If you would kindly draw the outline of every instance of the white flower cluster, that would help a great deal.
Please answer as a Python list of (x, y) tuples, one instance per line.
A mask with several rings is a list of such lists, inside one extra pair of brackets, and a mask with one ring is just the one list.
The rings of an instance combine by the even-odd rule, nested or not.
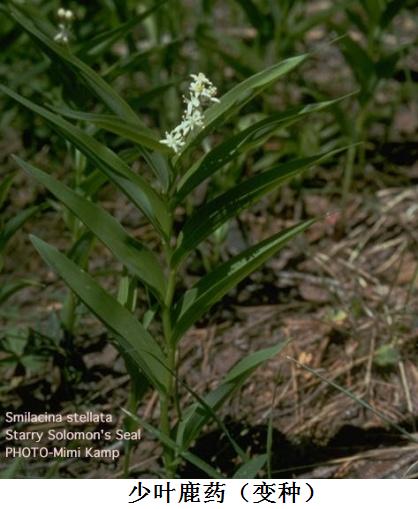
[(53, 39), (60, 44), (68, 44), (71, 36), (71, 26), (74, 19), (74, 15), (73, 11), (64, 9), (65, 8), (60, 8), (57, 12), (57, 16), (60, 22), (58, 26), (59, 30)]
[(184, 146), (187, 135), (196, 128), (203, 126), (204, 119), (203, 112), (203, 107), (209, 102), (219, 102), (219, 99), (216, 98), (217, 90), (210, 80), (202, 73), (191, 75), (192, 81), (189, 87), (190, 95), (183, 98), (186, 106), (182, 119), (182, 122), (169, 133), (165, 132), (165, 138), (160, 142), (170, 147), (176, 154)]

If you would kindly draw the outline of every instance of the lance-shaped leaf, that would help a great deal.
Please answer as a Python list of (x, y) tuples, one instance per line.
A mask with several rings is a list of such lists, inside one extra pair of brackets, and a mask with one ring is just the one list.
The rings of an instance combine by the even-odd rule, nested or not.
[(255, 456), (243, 464), (237, 469), (232, 478), (235, 479), (254, 479), (260, 471), (265, 465), (268, 458), (266, 453), (261, 455)]
[[(170, 149), (165, 145), (160, 143), (158, 139), (152, 130), (145, 127), (139, 127), (114, 115), (84, 113), (67, 108), (57, 107), (53, 107), (54, 111), (66, 117), (94, 124), (96, 127), (115, 134), (133, 142), (138, 145), (138, 150), (137, 157), (142, 155), (149, 166), (160, 181), (164, 190), (168, 189), (169, 184), (171, 177), (171, 171), (167, 161), (164, 155), (170, 153)], [(157, 151), (151, 153), (145, 149), (149, 149)]]
[(199, 434), (204, 425), (213, 418), (213, 414), (216, 413), (227, 400), (249, 377), (260, 365), (276, 356), (287, 344), (287, 342), (281, 342), (276, 345), (253, 352), (237, 362), (224, 378), (218, 387), (205, 396), (201, 402), (194, 403), (187, 408), (183, 414), (182, 418), (177, 427), (176, 440), (179, 445), (186, 450)]
[(178, 341), (187, 329), (194, 323), (215, 303), (219, 300), (232, 288), (283, 247), (287, 242), (313, 224), (314, 220), (307, 220), (297, 225), (280, 232), (253, 246), (219, 266), (201, 279), (189, 290), (183, 296), (176, 304), (173, 313), (173, 341)]
[(36, 237), (31, 236), (32, 243), (45, 261), (50, 265), (80, 299), (100, 320), (115, 336), (122, 350), (131, 356), (150, 381), (152, 385), (160, 391), (166, 392), (167, 386), (168, 372), (166, 368), (167, 364), (165, 356), (157, 342), (144, 328), (131, 312), (124, 307), (108, 293), (87, 273), (81, 269), (66, 256), (53, 247)]
[(392, 0), (388, 2), (387, 1), (386, 6), (380, 16), (379, 24), (381, 31), (385, 30), (396, 16), (401, 10), (401, 9), (407, 5), (407, 0)]
[(3, 284), (0, 290), (0, 305), (2, 304), (13, 295), (18, 292), (22, 289), (31, 286), (40, 286), (38, 282), (34, 281), (21, 279), (21, 280), (12, 281), (8, 283)]
[(244, 209), (250, 206), (264, 195), (283, 184), (309, 167), (330, 155), (330, 153), (325, 153), (280, 164), (278, 166), (250, 178), (198, 208), (185, 224), (182, 230), (182, 235), (180, 243), (173, 254), (172, 261), (173, 265), (179, 264), (186, 255), (207, 237), (230, 218), (235, 216)]
[[(161, 183), (165, 191), (168, 189), (171, 178), (171, 168), (164, 154), (168, 154), (170, 150), (167, 146), (160, 143), (157, 137), (153, 131), (147, 127), (141, 127), (121, 119), (114, 115), (107, 115), (92, 113), (85, 113), (81, 111), (76, 111), (69, 108), (55, 107), (51, 107), (52, 110), (65, 117), (92, 123), (98, 128), (112, 133), (134, 142), (137, 146), (133, 151), (133, 157), (126, 158), (119, 156), (127, 162), (134, 162), (138, 157), (142, 156)], [(150, 153), (147, 149), (156, 150)]]
[(27, 220), (28, 220), (32, 217), (40, 210), (40, 206), (32, 206), (20, 212), (6, 223), (0, 232), (0, 253), (5, 249), (6, 245), (13, 235), (17, 233)]
[(263, 12), (254, 0), (235, 0), (240, 6), (246, 15), (249, 21), (256, 30), (258, 35), (262, 40), (267, 41), (273, 37), (274, 31), (274, 26), (272, 16), (269, 10), (267, 15), (267, 13)]
[(31, 110), (45, 118), (59, 134), (78, 148), (90, 160), (114, 183), (121, 189), (124, 193), (145, 215), (160, 233), (166, 236), (169, 228), (170, 220), (167, 206), (153, 188), (148, 184), (146, 180), (132, 171), (127, 164), (110, 149), (88, 134), (52, 112), (24, 98), (7, 87), (0, 85), (0, 90)]
[(272, 115), (252, 125), (240, 132), (232, 136), (214, 148), (193, 165), (185, 174), (177, 186), (177, 192), (175, 196), (175, 204), (179, 203), (187, 197), (191, 191), (207, 178), (211, 176), (226, 164), (248, 150), (258, 146), (266, 141), (279, 127), (283, 128), (311, 113), (319, 111), (327, 107), (334, 105), (347, 96), (335, 100), (320, 102), (311, 104), (301, 107), (293, 108), (284, 112)]
[[(373, 60), (366, 50), (349, 35), (346, 35), (340, 38), (340, 44), (342, 52), (350, 67), (355, 77), (361, 88), (359, 98), (362, 103), (372, 94), (377, 82), (377, 78), (375, 64)], [(337, 29), (341, 33), (341, 29)]]
[(66, 108), (60, 107), (52, 107), (54, 111), (65, 117), (77, 120), (81, 120), (93, 124), (97, 127), (104, 130), (115, 134), (132, 141), (141, 146), (162, 152), (170, 153), (170, 149), (166, 146), (160, 143), (158, 139), (152, 130), (146, 127), (139, 127), (135, 124), (127, 121), (115, 115), (109, 114), (103, 114), (87, 113)]
[(142, 427), (151, 435), (155, 436), (158, 439), (160, 443), (169, 448), (176, 454), (206, 473), (211, 478), (223, 478), (221, 471), (217, 470), (197, 456), (190, 452), (181, 449), (172, 438), (160, 430), (156, 428), (143, 419), (125, 409), (122, 409), (133, 421), (138, 423)]
[(156, 85), (148, 89), (148, 90), (137, 95), (132, 100), (132, 104), (134, 108), (150, 107), (151, 103), (156, 100), (160, 100), (162, 95), (169, 89), (179, 85), (182, 80), (178, 79), (176, 80), (166, 81), (162, 84)]
[(139, 125), (144, 125), (126, 101), (115, 92), (112, 87), (87, 65), (70, 52), (67, 48), (57, 43), (47, 35), (37, 28), (30, 18), (24, 13), (24, 7), (9, 3), (9, 10), (13, 18), (40, 46), (45, 53), (54, 61), (64, 65), (72, 71), (75, 77), (80, 76), (93, 93), (101, 99), (108, 107), (112, 111), (124, 119)]
[(260, 72), (243, 81), (221, 97), (220, 102), (216, 103), (206, 110), (204, 117), (204, 127), (200, 130), (190, 136), (178, 157), (174, 160), (178, 163), (190, 148), (198, 144), (208, 133), (212, 131), (246, 104), (262, 91), (281, 77), (294, 69), (306, 59), (307, 54), (287, 59)]
[(96, 58), (102, 54), (116, 42), (122, 38), (126, 38), (129, 33), (139, 24), (164, 4), (168, 0), (162, 0), (157, 2), (148, 9), (132, 17), (125, 22), (114, 28), (102, 32), (91, 38), (77, 47), (76, 51), (80, 58), (87, 57), (90, 59)]
[(88, 200), (43, 171), (17, 157), (14, 157), (18, 164), (44, 186), (91, 230), (110, 250), (116, 257), (121, 262), (151, 288), (158, 298), (162, 299), (165, 293), (165, 279), (157, 259), (154, 254), (127, 233), (117, 220), (113, 217), (100, 206)]
[(235, 71), (236, 75), (244, 79), (257, 73), (260, 68), (260, 62), (259, 53), (239, 39), (227, 36), (223, 33), (221, 40), (219, 34), (215, 32), (207, 30), (197, 31), (196, 38), (197, 45), (207, 53), (218, 54), (226, 65)]
[[(139, 69), (149, 69), (149, 63), (148, 59), (154, 54), (159, 53), (173, 49), (177, 46), (180, 46), (182, 42), (186, 41), (186, 38), (181, 39), (177, 38), (161, 44), (155, 44), (151, 47), (147, 49), (132, 53), (126, 58), (117, 60), (114, 64), (109, 66), (102, 74), (103, 77), (112, 82), (119, 76), (128, 74), (132, 72), (138, 72)], [(134, 106), (135, 101), (131, 104)]]
[(3, 207), (6, 201), (9, 192), (13, 182), (14, 176), (15, 175), (11, 174), (3, 178), (3, 179), (0, 183), (0, 209)]

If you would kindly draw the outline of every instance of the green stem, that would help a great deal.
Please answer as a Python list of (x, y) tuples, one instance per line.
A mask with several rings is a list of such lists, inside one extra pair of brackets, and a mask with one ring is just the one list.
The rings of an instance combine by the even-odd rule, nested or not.
[[(130, 467), (130, 463), (132, 448), (132, 443), (129, 439), (124, 442), (125, 455), (124, 456), (124, 467), (123, 465), (124, 478), (129, 478)], [(135, 388), (133, 382), (131, 385), (131, 390), (128, 405), (129, 412), (135, 415), (137, 410), (138, 401), (137, 400)], [(130, 417), (126, 417), (124, 423), (125, 431), (132, 431), (132, 420)]]
[[(346, 221), (347, 207), (348, 198), (351, 188), (354, 174), (356, 157), (358, 152), (358, 145), (354, 145), (357, 143), (363, 141), (363, 130), (366, 113), (366, 108), (363, 106), (358, 113), (355, 122), (354, 128), (351, 135), (351, 140), (352, 144), (347, 151), (347, 156), (344, 171), (342, 191), (342, 199), (343, 225)], [(360, 163), (364, 165), (364, 147)]]
[[(174, 294), (177, 273), (176, 269), (171, 267), (170, 261), (171, 255), (171, 249), (166, 245), (166, 253), (167, 263), (169, 267), (169, 277), (163, 307), (162, 316), (164, 337), (167, 355), (168, 367), (168, 373), (167, 394), (161, 396), (160, 409), (161, 413), (160, 422), (160, 429), (166, 436), (170, 437), (171, 433), (170, 418), (170, 412), (176, 399), (175, 388), (176, 356), (176, 348), (172, 340), (171, 308)], [(174, 451), (168, 447), (164, 447), (164, 466), (168, 477), (174, 477), (175, 471), (175, 462)]]

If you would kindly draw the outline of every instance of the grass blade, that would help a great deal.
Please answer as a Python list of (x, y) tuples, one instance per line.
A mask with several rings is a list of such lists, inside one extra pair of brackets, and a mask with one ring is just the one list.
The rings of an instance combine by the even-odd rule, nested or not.
[(76, 51), (78, 55), (81, 59), (85, 58), (90, 61), (91, 61), (101, 55), (115, 43), (120, 39), (125, 38), (138, 25), (168, 1), (166, 0), (161, 0), (142, 12), (134, 16), (125, 22), (114, 28), (98, 34), (79, 46)]
[(11, 174), (3, 178), (0, 184), (0, 210), (4, 205), (5, 203), (9, 192), (13, 182), (14, 176), (15, 175)]
[(17, 233), (27, 220), (28, 220), (32, 217), (40, 210), (40, 206), (32, 206), (20, 212), (6, 223), (0, 232), (0, 253), (5, 249), (6, 245), (13, 235)]
[(21, 280), (13, 281), (9, 283), (4, 284), (0, 289), (0, 305), (4, 303), (7, 300), (13, 295), (21, 290), (21, 289), (26, 288), (29, 286), (39, 286), (39, 283), (29, 280), (25, 280)]
[(418, 439), (396, 423), (389, 419), (382, 413), (374, 408), (368, 403), (362, 399), (357, 396), (349, 390), (334, 382), (328, 379), (322, 375), (317, 371), (301, 363), (293, 358), (289, 357), (289, 359), (299, 366), (317, 377), (321, 380), (326, 383), (340, 392), (344, 394), (364, 408), (377, 416), (384, 422), (396, 430), (410, 441), (418, 443)]

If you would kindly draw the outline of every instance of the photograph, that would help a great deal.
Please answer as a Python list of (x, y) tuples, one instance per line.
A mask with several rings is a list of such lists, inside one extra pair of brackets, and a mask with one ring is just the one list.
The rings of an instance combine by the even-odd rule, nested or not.
[[(225, 503), (222, 481), (257, 480), (240, 486), (242, 503), (304, 503), (316, 498), (314, 480), (401, 480), (418, 479), (418, 0), (0, 0), (0, 479), (133, 480), (124, 501), (130, 503), (174, 497), (176, 503)], [(155, 484), (158, 480), (186, 480), (182, 485)]]

